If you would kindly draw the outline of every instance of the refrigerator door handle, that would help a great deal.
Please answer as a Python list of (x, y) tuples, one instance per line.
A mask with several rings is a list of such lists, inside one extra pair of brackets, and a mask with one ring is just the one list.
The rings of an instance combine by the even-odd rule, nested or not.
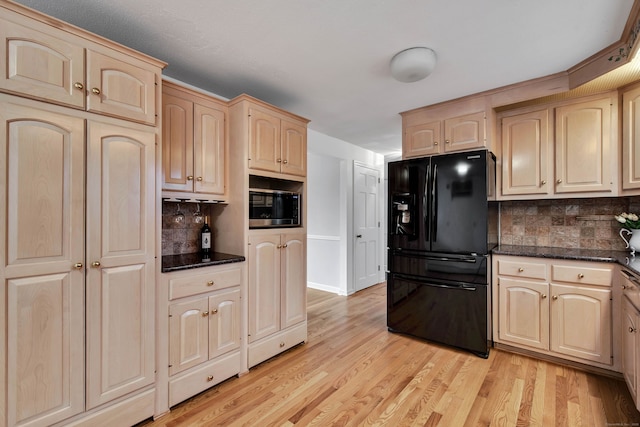
[(435, 243), (437, 240), (437, 186), (437, 164), (434, 164), (433, 173), (433, 177), (431, 185), (431, 234), (432, 236), (431, 241)]
[(428, 206), (430, 203), (430, 191), (429, 184), (431, 172), (431, 164), (429, 163), (427, 167), (426, 172), (424, 179), (424, 187), (422, 204), (423, 224), (426, 235), (425, 238), (426, 243), (428, 244), (430, 240), (430, 233), (431, 233), (429, 221), (429, 211)]

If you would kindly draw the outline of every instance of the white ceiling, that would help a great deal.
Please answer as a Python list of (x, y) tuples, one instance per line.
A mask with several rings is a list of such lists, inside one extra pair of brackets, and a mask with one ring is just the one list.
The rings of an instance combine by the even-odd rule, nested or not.
[[(626, 0), (235, 0), (19, 0), (24, 4), (168, 62), (164, 74), (227, 98), (246, 93), (309, 119), (311, 129), (383, 154), (400, 151), (401, 146), (401, 120), (399, 112), (526, 80), (564, 71), (620, 39), (633, 2)], [(437, 51), (438, 65), (431, 76), (416, 83), (400, 83), (391, 78), (388, 63), (398, 51), (414, 46), (427, 46)]]

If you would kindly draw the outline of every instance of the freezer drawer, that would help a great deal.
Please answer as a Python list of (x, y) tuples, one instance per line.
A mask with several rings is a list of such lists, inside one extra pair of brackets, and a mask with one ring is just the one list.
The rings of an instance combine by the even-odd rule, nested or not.
[(490, 341), (488, 337), (488, 285), (467, 284), (456, 282), (447, 282), (432, 280), (423, 280), (390, 273), (387, 278), (387, 325), (390, 331), (402, 333), (467, 350), (487, 359), (489, 352)]

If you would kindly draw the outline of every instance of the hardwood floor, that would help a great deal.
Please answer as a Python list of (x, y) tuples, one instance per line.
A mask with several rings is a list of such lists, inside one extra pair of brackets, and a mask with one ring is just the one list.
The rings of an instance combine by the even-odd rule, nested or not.
[(171, 413), (153, 422), (144, 422), (140, 426), (410, 426), (623, 426), (640, 425), (640, 415), (635, 409), (625, 383), (621, 380), (596, 375), (492, 348), (488, 359), (386, 331), (386, 289), (383, 283), (348, 297), (343, 297), (310, 289), (308, 295), (309, 338), (307, 342), (253, 368), (240, 378), (233, 378), (173, 408)]

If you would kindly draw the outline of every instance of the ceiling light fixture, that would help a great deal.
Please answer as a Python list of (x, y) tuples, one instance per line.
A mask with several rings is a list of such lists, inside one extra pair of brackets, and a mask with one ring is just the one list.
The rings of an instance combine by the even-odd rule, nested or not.
[(435, 52), (432, 49), (424, 47), (414, 47), (399, 52), (391, 59), (390, 66), (392, 76), (397, 80), (401, 82), (413, 82), (421, 80), (427, 77), (434, 70), (437, 60)]

